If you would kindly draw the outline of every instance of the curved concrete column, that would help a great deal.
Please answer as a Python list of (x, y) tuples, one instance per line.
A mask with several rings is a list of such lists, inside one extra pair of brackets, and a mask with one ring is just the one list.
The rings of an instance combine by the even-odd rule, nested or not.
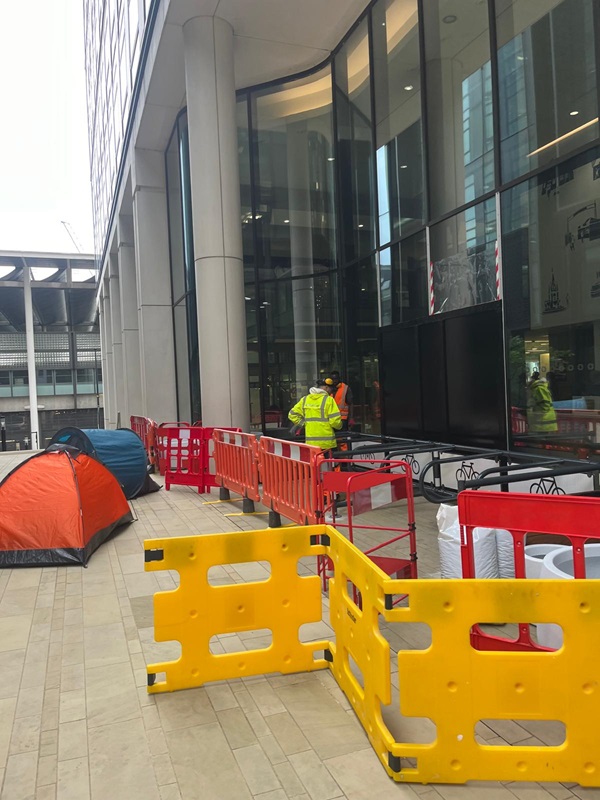
[(205, 425), (239, 426), (248, 431), (250, 421), (240, 196), (233, 48), (233, 30), (225, 20), (211, 17), (196, 17), (185, 23), (183, 30), (190, 154), (192, 204), (202, 403), (202, 419)]

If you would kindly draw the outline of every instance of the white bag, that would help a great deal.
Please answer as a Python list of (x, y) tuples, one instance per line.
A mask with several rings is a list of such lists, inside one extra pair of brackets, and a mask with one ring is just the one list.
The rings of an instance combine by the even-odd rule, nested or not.
[[(441, 578), (463, 578), (462, 570), (460, 536), (460, 530), (458, 518), (458, 507), (445, 504), (441, 504), (436, 517), (439, 531), (438, 542), (440, 558)], [(499, 578), (495, 529), (475, 528), (473, 532), (473, 537), (475, 572), (477, 578)]]
[(496, 529), (496, 539), (498, 566), (500, 578), (515, 578), (514, 552), (514, 541), (513, 537), (508, 531), (500, 529)]

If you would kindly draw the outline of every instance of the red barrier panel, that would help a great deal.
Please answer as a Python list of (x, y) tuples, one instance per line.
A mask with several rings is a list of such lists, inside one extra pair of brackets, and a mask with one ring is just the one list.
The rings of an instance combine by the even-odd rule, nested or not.
[(130, 418), (130, 428), (139, 436), (143, 443), (146, 451), (149, 463), (156, 466), (155, 439), (156, 424), (151, 418), (132, 415)]
[(156, 459), (158, 463), (160, 475), (164, 475), (167, 463), (167, 445), (169, 437), (169, 431), (181, 428), (188, 428), (191, 426), (186, 422), (170, 422), (168, 423), (161, 423), (156, 427), (155, 438), (155, 443)]
[[(216, 478), (216, 469), (214, 448), (213, 433), (218, 428), (214, 427), (192, 428), (195, 430), (201, 430), (204, 443), (203, 456), (204, 480), (204, 491), (214, 487), (220, 486)], [(224, 427), (218, 429), (223, 431), (241, 434), (241, 428), (232, 428)]]
[(158, 458), (156, 446), (156, 435), (158, 426), (155, 421), (151, 420), (148, 428), (147, 437), (147, 453), (150, 464), (154, 467), (158, 467)]
[[(412, 471), (410, 465), (405, 461), (384, 460), (360, 461), (361, 466), (370, 466), (369, 471), (357, 472), (340, 471), (350, 462), (346, 459), (324, 460), (320, 466), (320, 484), (323, 494), (322, 507), (327, 509), (327, 498), (342, 493), (346, 496), (347, 523), (336, 519), (336, 503), (332, 502), (329, 507), (333, 527), (347, 529), (349, 541), (354, 543), (354, 530), (386, 531), (397, 535), (370, 548), (364, 552), (385, 573), (396, 578), (417, 578), (416, 531)], [(406, 514), (407, 520), (406, 527), (379, 526), (374, 524), (358, 525), (353, 521), (356, 516), (388, 506), (402, 499), (407, 499)], [(333, 567), (325, 556), (318, 559), (318, 572), (322, 578), (324, 592), (327, 588), (328, 573)], [(384, 549), (405, 539), (409, 540), (408, 557), (400, 557)]]
[(244, 512), (248, 513), (254, 511), (254, 502), (260, 502), (258, 462), (258, 444), (255, 435), (238, 432), (232, 432), (225, 429), (214, 429), (212, 436), (214, 451), (215, 473), (215, 482), (221, 489), (221, 499), (229, 500), (229, 490), (239, 494), (244, 498)]
[(302, 525), (319, 523), (322, 515), (321, 494), (318, 485), (318, 469), (323, 456), (320, 448), (304, 444), (295, 444), (263, 436), (258, 445), (260, 475), (262, 480), (262, 497), (264, 505), (271, 509), (269, 520), (270, 527), (277, 527), (281, 524), (280, 515)]
[[(165, 470), (165, 487), (168, 491), (171, 485), (182, 485), (195, 487), (202, 493), (217, 485), (214, 469), (213, 450), (214, 444), (212, 438), (215, 428), (211, 427), (202, 428), (192, 426), (180, 427), (158, 427), (158, 433), (162, 440), (162, 446), (166, 445)], [(240, 429), (229, 429), (225, 428), (224, 431), (240, 432)]]
[[(568, 540), (573, 548), (573, 570), (575, 578), (586, 578), (584, 545), (587, 540), (600, 538), (600, 502), (597, 498), (556, 495), (537, 495), (466, 490), (458, 494), (458, 506), (461, 537), (461, 551), (463, 578), (476, 578), (473, 542), (473, 530), (477, 527), (488, 528), (508, 531), (513, 538), (515, 573), (515, 578), (526, 578), (525, 547), (527, 534), (561, 536)], [(519, 636), (513, 640), (492, 636), (485, 633), (476, 625), (472, 632), (472, 643), (475, 648), (481, 650), (548, 650), (532, 641), (529, 622), (519, 624)]]
[(171, 428), (159, 428), (163, 436), (166, 435), (166, 450), (165, 485), (166, 491), (170, 490), (171, 485), (179, 485), (197, 487), (200, 494), (205, 490), (204, 476), (205, 470), (205, 440), (203, 436), (203, 430), (190, 427)]

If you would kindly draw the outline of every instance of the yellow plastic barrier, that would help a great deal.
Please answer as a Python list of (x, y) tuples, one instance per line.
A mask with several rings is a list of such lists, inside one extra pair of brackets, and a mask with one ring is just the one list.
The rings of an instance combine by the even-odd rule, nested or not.
[[(309, 529), (283, 528), (278, 530), (245, 532), (159, 539), (145, 541), (146, 571), (175, 570), (180, 573), (180, 586), (175, 590), (155, 594), (154, 601), (155, 641), (160, 642), (175, 640), (182, 644), (182, 654), (178, 661), (149, 665), (149, 692), (170, 691), (202, 685), (207, 682), (274, 672), (289, 673), (323, 668), (328, 666), (322, 657), (315, 660), (314, 652), (328, 647), (327, 642), (301, 643), (298, 638), (298, 627), (307, 622), (319, 622), (322, 618), (322, 601), (318, 576), (300, 577), (297, 573), (297, 562), (300, 557), (325, 553), (325, 547), (311, 544)], [(217, 586), (209, 584), (208, 573), (210, 567), (232, 563), (265, 561), (271, 564), (271, 576), (267, 581)], [(248, 631), (270, 628), (273, 637), (272, 644), (268, 649), (221, 654), (210, 653), (210, 639), (215, 635)], [(151, 675), (166, 673), (165, 681), (153, 682)]]
[[(179, 570), (182, 584), (176, 591), (155, 595), (156, 641), (179, 640), (182, 644), (181, 660), (147, 667), (150, 674), (166, 671), (167, 681), (149, 686), (150, 692), (197, 686), (208, 681), (274, 671), (289, 672), (319, 668), (327, 664), (355, 710), (385, 768), (396, 781), (430, 783), (464, 783), (470, 780), (576, 781), (587, 787), (600, 784), (600, 739), (596, 730), (600, 712), (600, 581), (468, 580), (391, 580), (338, 532), (325, 526), (146, 541), (146, 559), (164, 557), (148, 563), (146, 568)], [(398, 654), (400, 706), (405, 717), (428, 717), (438, 728), (433, 744), (397, 743), (383, 721), (381, 705), (391, 703), (390, 648), (379, 630), (379, 617), (391, 623), (427, 623), (432, 629), (432, 645), (423, 651), (402, 651)], [(564, 646), (557, 652), (481, 652), (471, 647), (470, 628), (478, 622), (516, 622), (524, 620), (559, 623), (563, 630)], [(557, 747), (489, 746), (475, 741), (475, 724), (482, 719), (561, 720), (566, 726), (566, 741)], [(321, 619), (321, 595), (317, 577), (299, 578), (295, 567), (300, 556), (327, 554), (333, 562), (334, 576), (330, 583), (330, 618), (336, 641), (302, 645), (297, 638), (299, 625)], [(207, 586), (208, 566), (246, 561), (270, 561), (273, 574), (267, 582), (217, 587)], [(216, 633), (243, 631), (255, 628), (271, 628), (274, 642), (270, 649), (215, 656), (209, 654), (208, 641)], [(408, 594), (408, 607), (393, 607), (393, 597)], [(360, 591), (360, 607), (354, 603), (350, 582)], [(326, 660), (313, 658), (316, 650), (324, 650)], [(350, 656), (362, 675), (351, 669)]]

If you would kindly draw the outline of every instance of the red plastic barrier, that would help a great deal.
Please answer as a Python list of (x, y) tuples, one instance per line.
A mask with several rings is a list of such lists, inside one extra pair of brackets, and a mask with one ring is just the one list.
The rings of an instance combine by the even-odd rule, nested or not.
[[(405, 461), (384, 460), (360, 461), (361, 466), (372, 466), (368, 471), (358, 472), (342, 471), (338, 468), (349, 465), (347, 459), (340, 460), (330, 459), (321, 464), (320, 486), (323, 494), (322, 507), (327, 508), (327, 498), (343, 492), (346, 496), (347, 522), (336, 520), (335, 501), (330, 504), (333, 527), (348, 529), (349, 542), (354, 542), (354, 530), (386, 531), (397, 535), (376, 545), (365, 552), (375, 564), (387, 574), (397, 578), (417, 578), (416, 530), (412, 471), (410, 465)], [(406, 512), (407, 522), (405, 527), (378, 526), (373, 524), (357, 525), (353, 519), (358, 515), (385, 507), (403, 499), (407, 499)], [(386, 548), (405, 539), (409, 540), (408, 558), (381, 552)], [(324, 592), (327, 588), (328, 572), (333, 567), (327, 558), (318, 558), (318, 571), (322, 578)]]
[(281, 524), (280, 515), (302, 525), (319, 523), (322, 514), (321, 501), (321, 493), (318, 486), (319, 466), (324, 457), (320, 448), (304, 444), (295, 444), (263, 436), (258, 445), (260, 475), (262, 480), (262, 497), (264, 505), (271, 509), (269, 523), (271, 527), (277, 527)]
[(158, 426), (155, 421), (151, 420), (148, 428), (147, 437), (147, 451), (149, 462), (154, 467), (158, 466), (158, 458), (156, 446), (156, 435)]
[(151, 418), (133, 415), (130, 418), (130, 428), (139, 436), (143, 443), (146, 451), (149, 463), (156, 466), (155, 439), (156, 424)]
[(600, 433), (600, 412), (597, 410), (575, 409), (560, 409), (556, 410), (558, 430), (560, 434), (570, 434), (582, 436), (589, 436), (592, 441), (596, 442), (600, 441), (599, 437)]
[[(203, 455), (204, 479), (204, 491), (220, 485), (217, 481), (216, 474), (216, 469), (213, 434), (217, 427), (205, 427), (201, 428), (194, 428), (194, 430), (201, 430), (204, 443)], [(218, 429), (228, 432), (241, 434), (241, 428), (232, 428), (224, 427)]]
[[(248, 502), (248, 511), (254, 510), (249, 504), (260, 501), (258, 459), (258, 444), (255, 435), (215, 428), (212, 435), (214, 451), (215, 473), (215, 482), (223, 491), (223, 495), (231, 491), (241, 495)], [(224, 495), (221, 499), (230, 499)]]
[[(212, 438), (215, 427), (210, 427), (181, 426), (177, 427), (159, 427), (158, 432), (166, 441), (165, 476), (165, 487), (168, 491), (171, 485), (182, 485), (195, 487), (202, 493), (217, 485), (214, 467), (213, 452), (213, 442)], [(223, 428), (224, 431), (240, 432), (240, 428), (234, 429)]]
[[(458, 494), (458, 506), (461, 537), (461, 551), (463, 578), (476, 578), (473, 542), (473, 529), (479, 527), (506, 530), (512, 535), (514, 546), (515, 578), (526, 578), (524, 549), (528, 533), (566, 537), (573, 547), (573, 569), (575, 578), (586, 578), (584, 545), (587, 540), (600, 538), (600, 501), (596, 498), (559, 495), (533, 495), (517, 493), (502, 493), (467, 490)], [(472, 641), (474, 648), (482, 650), (546, 650), (531, 639), (529, 622), (519, 624), (519, 636), (513, 640), (491, 636), (475, 626), (472, 632)]]
[(205, 489), (205, 442), (202, 429), (189, 427), (171, 428), (158, 428), (167, 436), (166, 447), (165, 488), (170, 491), (171, 485), (182, 485), (196, 487), (201, 494)]
[(167, 446), (169, 437), (174, 429), (185, 428), (189, 428), (190, 424), (186, 422), (168, 422), (157, 425), (155, 433), (155, 445), (156, 459), (158, 463), (160, 475), (165, 475), (167, 460)]
[(526, 434), (528, 431), (528, 425), (527, 418), (524, 414), (521, 409), (512, 406), (511, 411), (511, 428), (513, 434)]

